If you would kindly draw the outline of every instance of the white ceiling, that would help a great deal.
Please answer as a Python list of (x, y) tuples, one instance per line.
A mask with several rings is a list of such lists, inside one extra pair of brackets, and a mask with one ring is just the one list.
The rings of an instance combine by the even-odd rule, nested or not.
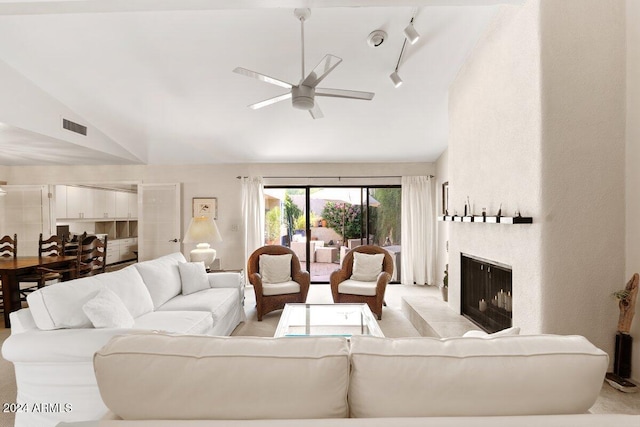
[[(111, 2), (114, 11), (73, 13), (73, 7), (106, 7), (104, 0), (60, 2), (0, 2), (0, 59), (135, 155), (144, 164), (196, 164), (250, 162), (370, 162), (435, 161), (447, 145), (447, 91), (451, 82), (499, 6), (491, 3), (518, 3), (513, 1), (457, 1), (463, 6), (438, 6), (443, 1), (368, 2), (385, 6), (405, 3), (407, 7), (315, 7), (305, 27), (306, 70), (313, 68), (327, 52), (344, 59), (320, 86), (376, 92), (373, 101), (318, 98), (325, 117), (314, 121), (306, 111), (295, 110), (288, 100), (259, 110), (250, 110), (245, 106), (288, 91), (232, 72), (237, 65), (297, 84), (300, 77), (300, 24), (293, 16), (293, 7), (314, 2), (280, 0), (278, 8), (253, 8), (257, 1), (246, 0), (234, 2), (212, 1), (158, 1), (154, 9), (136, 0)], [(48, 164), (107, 164), (132, 163), (127, 160), (12, 127), (8, 122), (0, 132), (0, 165)], [(416, 45), (408, 45), (399, 72), (405, 84), (395, 90), (388, 76), (395, 68), (403, 41), (402, 31), (416, 10), (415, 28), (422, 36)], [(367, 34), (381, 28), (390, 35), (380, 48), (370, 48), (366, 42)], [(361, 1), (333, 1), (329, 3), (358, 6)], [(122, 13), (132, 6), (147, 10)]]

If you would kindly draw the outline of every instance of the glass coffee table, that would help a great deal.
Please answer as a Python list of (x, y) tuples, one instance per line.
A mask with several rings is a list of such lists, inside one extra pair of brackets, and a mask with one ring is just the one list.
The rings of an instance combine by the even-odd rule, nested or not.
[(286, 304), (275, 333), (274, 337), (328, 336), (341, 336), (350, 337), (354, 335), (366, 335), (380, 337), (384, 336), (372, 312), (367, 304), (351, 304), (347, 303), (335, 304), (315, 304), (292, 303)]

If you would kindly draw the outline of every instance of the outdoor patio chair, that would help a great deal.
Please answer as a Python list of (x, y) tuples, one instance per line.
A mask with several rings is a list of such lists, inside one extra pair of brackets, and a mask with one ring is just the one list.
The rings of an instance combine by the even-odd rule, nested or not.
[[(372, 311), (380, 320), (382, 316), (382, 309), (386, 287), (393, 275), (393, 261), (389, 253), (382, 247), (370, 245), (365, 245), (357, 247), (346, 253), (341, 268), (331, 273), (329, 280), (334, 303), (367, 303)], [(353, 261), (357, 257), (356, 263)]]
[[(258, 321), (262, 320), (263, 315), (276, 310), (283, 309), (286, 303), (305, 303), (310, 285), (310, 276), (308, 272), (301, 269), (299, 259), (293, 250), (283, 246), (269, 245), (260, 248), (253, 252), (249, 258), (247, 265), (247, 270), (249, 281), (254, 287)], [(290, 262), (288, 259), (290, 254)]]

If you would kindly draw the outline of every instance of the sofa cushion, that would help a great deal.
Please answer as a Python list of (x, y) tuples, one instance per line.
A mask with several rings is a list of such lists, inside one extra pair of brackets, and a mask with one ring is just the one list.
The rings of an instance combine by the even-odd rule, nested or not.
[(264, 283), (279, 283), (291, 281), (291, 254), (275, 255), (262, 254), (259, 258), (259, 269), (263, 284)]
[(343, 294), (347, 294), (367, 296), (375, 296), (376, 294), (377, 282), (367, 282), (348, 279), (338, 284), (338, 292)]
[(354, 252), (352, 275), (351, 279), (358, 281), (376, 281), (378, 276), (382, 271), (383, 262), (384, 258), (384, 254), (367, 254), (358, 252)]
[(263, 295), (267, 296), (289, 294), (296, 293), (300, 293), (300, 284), (294, 281), (289, 280), (289, 281), (278, 283), (263, 283)]
[(135, 267), (132, 265), (118, 271), (101, 274), (94, 276), (97, 282), (102, 283), (103, 286), (113, 291), (122, 301), (131, 315), (135, 318), (152, 311), (154, 308), (151, 296), (141, 276)]
[(585, 413), (597, 400), (608, 365), (608, 355), (581, 336), (538, 335), (534, 336), (507, 336), (488, 339), (451, 338), (447, 339), (421, 338), (391, 339), (357, 336), (351, 338), (352, 370), (349, 392), (351, 416), (356, 418), (404, 416), (408, 417), (457, 416), (488, 416)]
[(337, 337), (307, 338), (210, 337), (200, 336), (169, 336), (161, 334), (117, 336), (94, 355), (94, 366), (101, 395), (108, 408), (124, 420), (201, 419), (207, 420), (260, 419), (285, 419), (339, 418), (348, 416), (347, 393), (349, 377), (349, 353), (346, 339)]
[(179, 263), (178, 267), (181, 280), (182, 292), (183, 295), (187, 295), (210, 288), (205, 266), (203, 261), (197, 262)]
[(155, 330), (169, 333), (190, 334), (208, 334), (213, 325), (211, 313), (203, 311), (154, 311), (135, 319), (133, 329)]
[(92, 276), (51, 285), (30, 293), (26, 298), (35, 322), (39, 329), (48, 330), (67, 328), (92, 328), (92, 323), (82, 309), (83, 305), (96, 296), (103, 286), (96, 278), (99, 276)]
[(83, 305), (82, 309), (92, 323), (95, 328), (129, 328), (133, 326), (134, 322), (133, 318), (120, 298), (114, 292), (107, 288), (103, 288), (96, 296)]
[(138, 263), (134, 265), (142, 277), (145, 284), (149, 292), (155, 308), (159, 307), (170, 299), (181, 293), (182, 289), (182, 285), (178, 268), (178, 263), (187, 261), (182, 253), (177, 252), (151, 260)]
[(230, 288), (219, 288), (217, 289), (209, 289), (192, 294), (186, 295), (178, 295), (157, 309), (160, 311), (195, 311), (206, 312), (210, 314), (214, 324), (224, 317), (228, 313), (233, 311), (240, 303), (237, 290)]

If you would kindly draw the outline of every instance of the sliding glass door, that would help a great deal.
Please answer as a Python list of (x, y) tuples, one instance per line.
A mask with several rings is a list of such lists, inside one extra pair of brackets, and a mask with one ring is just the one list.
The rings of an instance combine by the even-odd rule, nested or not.
[[(302, 268), (310, 272), (312, 283), (328, 283), (331, 272), (340, 267), (340, 261), (348, 251), (360, 245), (371, 244), (384, 246), (398, 263), (400, 251), (400, 198), (401, 190), (399, 186), (377, 187), (356, 186), (348, 187), (306, 187), (265, 187), (265, 206), (266, 242), (290, 247), (298, 256)], [(399, 273), (399, 263), (396, 269)], [(394, 277), (395, 282), (400, 277)]]

